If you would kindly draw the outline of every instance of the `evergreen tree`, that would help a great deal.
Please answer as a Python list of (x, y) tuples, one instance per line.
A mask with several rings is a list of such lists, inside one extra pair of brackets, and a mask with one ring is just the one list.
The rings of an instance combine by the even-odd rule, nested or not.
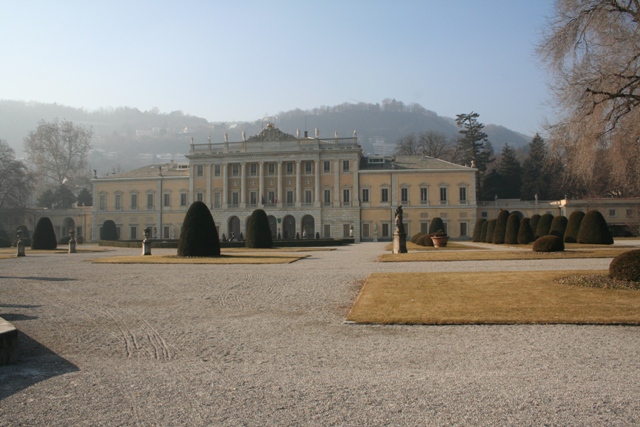
[(491, 145), (487, 138), (487, 134), (483, 131), (484, 125), (478, 121), (479, 114), (472, 112), (468, 114), (458, 114), (456, 118), (456, 123), (460, 129), (458, 143), (461, 159), (463, 163), (472, 165), (478, 169), (476, 176), (477, 188), (476, 195), (479, 199), (482, 192), (483, 179), (489, 165), (494, 159), (492, 158), (493, 150)]
[(91, 206), (93, 205), (92, 200), (92, 195), (91, 193), (88, 189), (84, 188), (78, 193), (77, 197), (77, 201), (80, 206)]
[(536, 134), (529, 145), (529, 155), (522, 164), (521, 173), (521, 198), (524, 200), (534, 200), (537, 194), (538, 200), (547, 200), (560, 198), (564, 197), (561, 190), (562, 178), (562, 167), (560, 163), (557, 159), (550, 155), (546, 143), (539, 134)]
[(37, 203), (38, 207), (48, 208), (49, 209), (53, 209), (53, 208), (55, 204), (55, 199), (54, 192), (50, 189), (48, 189), (42, 193), (38, 198)]
[(500, 198), (513, 199), (519, 199), (521, 194), (521, 166), (516, 156), (515, 150), (505, 143), (501, 154), (498, 169), (498, 173), (502, 179), (501, 180), (501, 192), (497, 193)]
[(209, 209), (202, 201), (195, 201), (189, 208), (184, 218), (183, 225), (178, 244), (177, 256), (186, 257), (217, 257), (221, 255), (219, 237), (213, 218)]
[(54, 200), (55, 198), (54, 207), (56, 209), (66, 209), (71, 208), (73, 204), (77, 200), (75, 196), (69, 189), (65, 184), (61, 184), (54, 193)]

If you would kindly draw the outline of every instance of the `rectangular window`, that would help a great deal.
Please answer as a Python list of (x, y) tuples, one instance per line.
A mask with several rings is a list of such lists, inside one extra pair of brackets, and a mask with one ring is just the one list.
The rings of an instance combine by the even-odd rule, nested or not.
[(287, 162), (286, 165), (286, 174), (289, 175), (293, 175), (294, 173), (294, 163), (292, 162)]
[(276, 174), (276, 164), (274, 163), (269, 163), (268, 166), (268, 175), (272, 176)]
[(324, 173), (330, 173), (331, 171), (331, 162), (329, 161), (324, 161), (323, 164), (323, 169)]
[(312, 174), (313, 170), (313, 163), (309, 161), (308, 161), (306, 162), (305, 163), (305, 174)]
[(268, 191), (267, 196), (267, 203), (270, 204), (275, 204), (275, 191)]
[(343, 172), (349, 172), (350, 170), (350, 161), (348, 160), (343, 160)]
[(201, 192), (197, 192), (196, 195), (196, 200), (200, 202), (203, 202), (204, 198), (204, 194)]
[(343, 224), (343, 237), (346, 238), (350, 237), (350, 224)]
[(289, 205), (293, 205), (294, 203), (294, 192), (291, 190), (287, 190), (286, 193), (286, 204)]
[(488, 212), (484, 211), (482, 212), (481, 213), (481, 218), (488, 218)]
[(350, 203), (350, 189), (343, 189), (343, 202), (346, 204)]
[(163, 238), (165, 239), (169, 239), (170, 233), (170, 226), (163, 226)]
[(221, 193), (217, 192), (215, 193), (214, 194), (214, 207), (216, 208), (220, 208), (221, 206)]
[(404, 203), (408, 203), (409, 199), (409, 189), (407, 188), (401, 188), (401, 202)]
[(331, 229), (330, 224), (324, 224), (323, 231), (324, 238), (330, 238), (331, 236)]
[(196, 173), (197, 177), (201, 177), (205, 174), (203, 174), (203, 169), (204, 171), (203, 165), (196, 165)]
[(137, 238), (137, 226), (131, 226), (130, 229), (130, 239), (132, 240), (136, 240)]
[(363, 223), (362, 226), (362, 237), (365, 238), (369, 238), (370, 236), (370, 224), (366, 223)]
[(215, 165), (214, 166), (214, 176), (219, 177), (221, 174), (221, 165), (217, 164)]
[(617, 217), (617, 210), (615, 209), (609, 209), (609, 216), (612, 217)]
[(369, 189), (363, 189), (362, 192), (362, 202), (364, 203), (368, 203), (369, 201)]
[(420, 203), (423, 204), (428, 204), (428, 188), (424, 187), (421, 187), (420, 190)]
[(305, 199), (304, 199), (306, 204), (311, 204), (313, 200), (312, 199), (312, 191), (310, 190), (305, 190)]
[(324, 189), (324, 205), (326, 206), (330, 206), (331, 204), (331, 190), (326, 189), (325, 191)]
[(237, 164), (233, 164), (232, 167), (232, 176), (239, 176), (239, 165)]
[(116, 194), (115, 197), (115, 209), (117, 210), (121, 210), (122, 208), (122, 195), (118, 194)]
[(138, 208), (138, 195), (136, 194), (132, 194), (131, 197), (131, 210), (137, 210)]
[(154, 197), (152, 193), (148, 193), (150, 194), (147, 194), (147, 204), (146, 208), (149, 209), (153, 209), (154, 203)]
[(231, 193), (232, 199), (232, 206), (234, 207), (238, 207), (239, 203), (239, 193), (237, 192), (233, 192)]
[(389, 202), (389, 189), (387, 188), (382, 188), (381, 191), (381, 202), (385, 203), (388, 202)]
[(461, 224), (460, 222), (460, 237), (466, 237), (468, 234), (468, 226), (466, 222), (462, 222)]
[(180, 196), (180, 206), (182, 207), (187, 206), (187, 194), (185, 193), (181, 193)]
[(170, 207), (171, 203), (170, 202), (170, 195), (169, 193), (165, 193), (163, 196), (163, 206), (166, 207)]
[(428, 233), (429, 223), (423, 222), (421, 222), (420, 227), (420, 232), (423, 233)]
[(254, 206), (257, 205), (257, 193), (255, 192), (251, 192), (249, 193), (250, 199), (250, 205)]
[(459, 188), (460, 204), (467, 204), (467, 188), (465, 187), (461, 187)]
[(257, 176), (257, 164), (250, 164), (250, 176)]
[(440, 190), (440, 204), (445, 205), (447, 204), (447, 188), (445, 187), (441, 187)]
[(382, 226), (382, 237), (386, 238), (390, 237), (390, 224), (388, 223), (383, 223)]

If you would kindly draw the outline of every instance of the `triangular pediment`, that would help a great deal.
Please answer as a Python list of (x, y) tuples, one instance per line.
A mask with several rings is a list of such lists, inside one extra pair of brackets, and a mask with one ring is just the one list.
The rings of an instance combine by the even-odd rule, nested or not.
[(273, 141), (294, 140), (298, 140), (295, 136), (285, 133), (274, 127), (273, 124), (267, 124), (267, 126), (257, 135), (251, 137), (246, 141), (251, 142)]

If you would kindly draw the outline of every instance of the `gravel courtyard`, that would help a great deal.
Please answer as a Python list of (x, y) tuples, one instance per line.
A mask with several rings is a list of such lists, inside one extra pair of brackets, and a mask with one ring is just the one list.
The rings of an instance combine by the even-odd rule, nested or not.
[[(359, 284), (372, 272), (399, 271), (515, 271), (522, 270), (607, 269), (611, 259), (540, 260), (492, 262), (376, 263), (375, 258), (384, 251), (385, 243), (364, 243), (329, 251), (308, 252), (311, 257), (288, 265), (130, 265), (92, 264), (84, 260), (105, 256), (139, 254), (140, 250), (118, 249), (106, 253), (33, 254), (21, 259), (0, 260), (0, 315), (21, 331), (21, 357), (17, 365), (0, 367), (0, 426), (386, 426), (495, 425), (629, 426), (640, 425), (640, 327), (541, 325), (513, 326), (369, 326), (344, 324), (344, 318), (359, 289)], [(159, 254), (176, 250), (153, 250)]]

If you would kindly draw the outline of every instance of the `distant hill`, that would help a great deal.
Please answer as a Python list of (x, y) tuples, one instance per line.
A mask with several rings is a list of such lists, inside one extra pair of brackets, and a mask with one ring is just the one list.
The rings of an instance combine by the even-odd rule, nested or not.
[[(56, 104), (0, 100), (0, 138), (5, 140), (22, 156), (23, 138), (35, 128), (40, 120), (50, 121), (55, 118), (67, 119), (94, 129), (93, 151), (90, 156), (91, 167), (102, 173), (118, 170), (126, 170), (154, 162), (172, 160), (183, 161), (192, 137), (196, 143), (206, 142), (209, 136), (214, 143), (223, 141), (225, 132), (229, 134), (229, 140), (240, 140), (243, 130), (248, 137), (259, 133), (268, 120), (285, 132), (294, 134), (298, 128), (302, 135), (306, 129), (311, 136), (318, 127), (321, 136), (332, 137), (337, 132), (340, 137), (352, 136), (355, 129), (364, 153), (389, 154), (393, 151), (396, 140), (408, 134), (434, 130), (455, 138), (459, 135), (454, 119), (440, 116), (417, 104), (406, 105), (399, 101), (386, 99), (379, 104), (347, 103), (331, 107), (322, 107), (305, 111), (298, 109), (280, 113), (273, 117), (248, 122), (213, 122), (178, 111), (163, 113), (157, 110), (143, 111), (128, 107), (90, 111)], [(486, 124), (485, 130), (497, 154), (506, 143), (516, 148), (525, 147), (532, 138), (498, 125)]]

